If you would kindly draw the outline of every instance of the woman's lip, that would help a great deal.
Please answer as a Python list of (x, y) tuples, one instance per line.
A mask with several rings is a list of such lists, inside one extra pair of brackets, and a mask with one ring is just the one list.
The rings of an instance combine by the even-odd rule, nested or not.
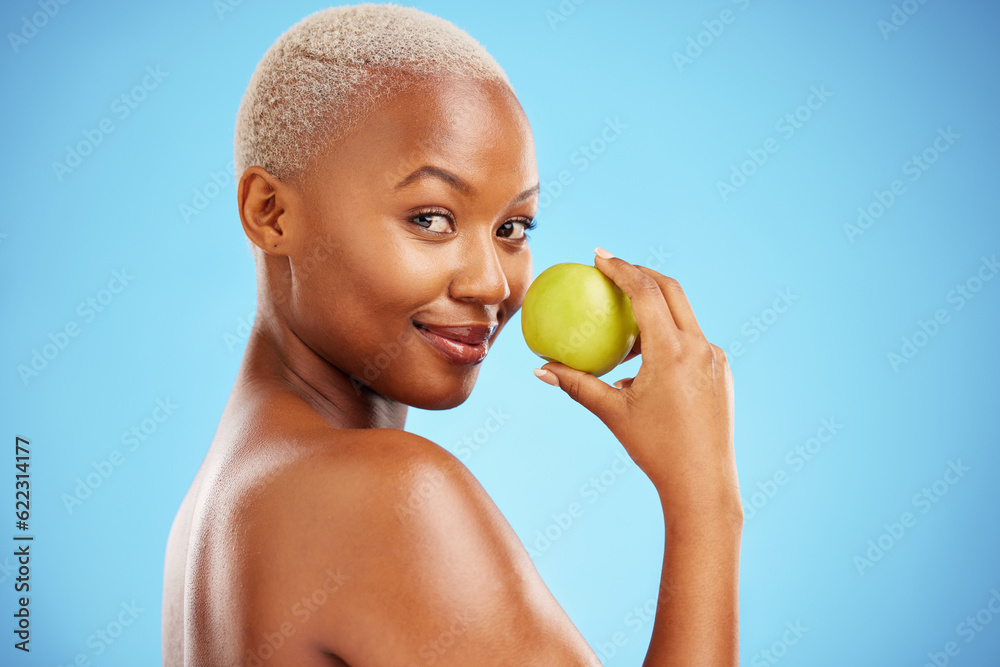
[(488, 341), (475, 344), (468, 344), (445, 337), (421, 326), (414, 324), (415, 327), (425, 340), (452, 363), (458, 365), (474, 365), (483, 361), (488, 353)]
[(434, 324), (413, 320), (414, 324), (419, 328), (433, 332), (439, 336), (469, 345), (475, 345), (487, 341), (494, 334), (498, 327), (496, 323), (481, 324), (475, 323), (467, 323), (451, 325)]

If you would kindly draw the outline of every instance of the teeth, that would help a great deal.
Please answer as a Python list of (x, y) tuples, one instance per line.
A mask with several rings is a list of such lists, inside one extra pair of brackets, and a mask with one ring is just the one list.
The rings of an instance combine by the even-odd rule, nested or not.
[(464, 345), (473, 346), (481, 344), (485, 342), (485, 340), (472, 343), (467, 343), (463, 341), (456, 339), (450, 338), (432, 331), (423, 326), (419, 323), (414, 321), (413, 324), (417, 328), (428, 331), (428, 332), (450, 341)]

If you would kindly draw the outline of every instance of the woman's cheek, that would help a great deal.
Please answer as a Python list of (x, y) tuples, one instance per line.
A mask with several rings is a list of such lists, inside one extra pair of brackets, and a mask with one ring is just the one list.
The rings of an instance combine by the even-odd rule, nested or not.
[(507, 301), (511, 315), (521, 307), (527, 290), (532, 280), (533, 274), (533, 264), (529, 249), (513, 258), (513, 265), (507, 273), (508, 284), (511, 294)]

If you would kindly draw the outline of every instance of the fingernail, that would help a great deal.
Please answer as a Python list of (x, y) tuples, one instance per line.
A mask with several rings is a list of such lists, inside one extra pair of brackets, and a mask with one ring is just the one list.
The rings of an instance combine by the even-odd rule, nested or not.
[(546, 383), (557, 387), (559, 386), (558, 379), (554, 374), (546, 370), (540, 369), (533, 369), (533, 373), (541, 380)]
[(624, 380), (618, 380), (613, 383), (613, 385), (617, 388), (621, 389), (623, 384)]
[(604, 259), (609, 259), (614, 257), (614, 255), (603, 248), (597, 247), (594, 251), (596, 255)]

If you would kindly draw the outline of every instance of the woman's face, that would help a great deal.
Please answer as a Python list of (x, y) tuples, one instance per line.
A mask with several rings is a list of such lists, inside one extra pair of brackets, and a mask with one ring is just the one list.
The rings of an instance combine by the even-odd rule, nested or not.
[(296, 184), (295, 235), (289, 239), (290, 291), (287, 312), (296, 335), (325, 360), (390, 399), (422, 409), (446, 409), (462, 404), (473, 390), (483, 349), (447, 340), (448, 336), (476, 336), (476, 329), (431, 332), (436, 327), (485, 326), (486, 348), (520, 307), (532, 276), (532, 260), (524, 231), (537, 210), (538, 178), (531, 129), (514, 94), (495, 85), (471, 80), (440, 79), (412, 86), (380, 109), (318, 161)]

